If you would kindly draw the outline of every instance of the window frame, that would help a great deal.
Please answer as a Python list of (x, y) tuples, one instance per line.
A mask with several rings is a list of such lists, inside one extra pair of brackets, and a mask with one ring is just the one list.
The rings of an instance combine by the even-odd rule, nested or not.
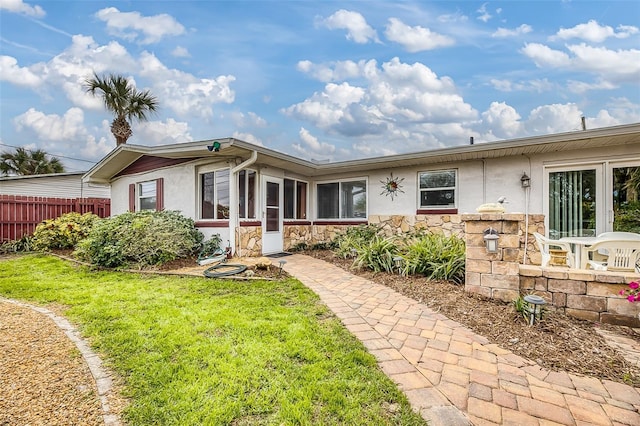
[[(160, 178), (145, 180), (129, 184), (129, 206), (128, 210), (132, 212), (139, 211), (143, 211), (141, 208), (141, 199), (147, 199), (156, 198), (153, 204), (153, 208), (145, 208), (144, 211), (160, 211), (164, 209), (164, 178), (160, 177)], [(153, 185), (153, 195), (148, 195), (142, 196), (142, 185), (145, 184)]]
[[(238, 217), (242, 221), (253, 221), (258, 220), (258, 211), (259, 209), (258, 204), (259, 200), (258, 193), (258, 188), (259, 176), (257, 170), (251, 169), (244, 169), (238, 172)], [(249, 208), (250, 182), (250, 173), (253, 173), (254, 180), (253, 185), (253, 216), (249, 215), (250, 208)], [(241, 180), (244, 179), (244, 193), (241, 193)], [(241, 197), (244, 197), (244, 207), (241, 203)], [(245, 172), (244, 176), (240, 175)]]
[[(153, 180), (144, 181), (136, 183), (136, 205), (137, 211), (157, 211), (157, 182), (154, 178)], [(150, 200), (153, 199), (153, 202), (148, 204), (153, 204), (153, 208), (142, 208), (142, 200)], [(143, 185), (148, 185), (151, 189), (152, 195), (147, 195), (143, 196)]]
[[(321, 181), (315, 183), (315, 197), (316, 207), (315, 216), (317, 221), (334, 221), (338, 222), (343, 221), (368, 221), (369, 203), (369, 188), (368, 179), (365, 175), (361, 177), (348, 178), (333, 180)], [(343, 199), (342, 201), (343, 183), (363, 182), (365, 191), (365, 211), (363, 217), (343, 217)], [(327, 218), (319, 216), (320, 211), (319, 207), (320, 203), (318, 199), (319, 193), (319, 187), (322, 185), (327, 185), (330, 184), (338, 184), (338, 218)]]
[[(442, 213), (446, 212), (451, 213), (457, 213), (459, 202), (459, 168), (447, 168), (445, 169), (422, 170), (417, 173), (417, 197), (418, 213)], [(428, 173), (437, 173), (440, 172), (454, 172), (454, 186), (446, 186), (431, 188), (421, 188), (421, 176)], [(422, 192), (430, 192), (441, 191), (443, 190), (453, 190), (454, 194), (453, 199), (453, 205), (422, 205)]]
[[(309, 182), (303, 180), (292, 178), (283, 178), (283, 217), (285, 221), (305, 221), (309, 220)], [(287, 199), (286, 182), (288, 181), (293, 182), (293, 217), (287, 217)], [(305, 199), (303, 203), (305, 205), (301, 205), (299, 200), (298, 187), (299, 184), (305, 184)], [(300, 208), (304, 207), (304, 217), (300, 217)]]
[[(227, 170), (228, 180), (227, 189), (228, 197), (230, 194), (231, 176), (230, 171), (230, 167), (222, 167), (209, 167), (198, 170), (198, 192), (197, 196), (198, 208), (198, 221), (228, 221), (230, 217), (218, 217), (218, 208), (219, 196), (218, 183), (216, 177), (216, 173)], [(213, 174), (213, 217), (203, 217), (204, 199), (204, 190), (203, 179), (205, 174)], [(231, 199), (227, 206), (227, 215), (229, 216)]]

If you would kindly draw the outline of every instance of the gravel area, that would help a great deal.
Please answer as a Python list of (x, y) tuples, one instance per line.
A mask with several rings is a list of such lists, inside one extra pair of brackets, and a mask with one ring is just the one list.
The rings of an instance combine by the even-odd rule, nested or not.
[(102, 409), (95, 382), (87, 365), (75, 345), (54, 323), (50, 318), (29, 308), (2, 301), (0, 301), (0, 425), (88, 425), (104, 425)]

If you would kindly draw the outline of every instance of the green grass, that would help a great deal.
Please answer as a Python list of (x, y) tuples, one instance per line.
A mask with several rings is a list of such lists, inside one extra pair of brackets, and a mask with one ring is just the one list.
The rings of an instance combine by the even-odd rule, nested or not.
[(65, 315), (77, 325), (109, 366), (124, 379), (126, 396), (131, 402), (125, 413), (125, 421), (133, 425), (335, 425), (421, 425), (425, 422), (411, 410), (405, 397), (378, 368), (374, 359), (311, 292), (296, 280), (242, 282), (93, 271), (72, 265), (53, 257), (29, 255), (0, 261), (0, 295), (42, 305), (52, 303), (66, 305)]

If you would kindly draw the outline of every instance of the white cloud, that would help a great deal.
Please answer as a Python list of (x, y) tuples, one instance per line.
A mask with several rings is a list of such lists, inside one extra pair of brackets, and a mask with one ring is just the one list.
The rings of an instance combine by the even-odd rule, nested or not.
[(264, 146), (264, 145), (260, 139), (254, 135), (250, 133), (236, 132), (232, 133), (232, 137), (258, 146)]
[(99, 11), (94, 15), (99, 19), (106, 22), (108, 31), (112, 35), (120, 37), (130, 41), (138, 40), (142, 44), (147, 44), (156, 43), (166, 36), (175, 36), (185, 33), (185, 28), (171, 16), (167, 14), (161, 14), (153, 16), (143, 16), (138, 12), (120, 12), (116, 7), (109, 7)]
[(557, 85), (545, 78), (546, 79), (538, 79), (521, 82), (515, 82), (504, 79), (491, 79), (490, 82), (494, 89), (504, 92), (511, 92), (520, 91), (540, 93), (546, 92), (557, 89)]
[(543, 67), (547, 66), (552, 67), (564, 67), (570, 64), (569, 56), (565, 53), (557, 50), (554, 50), (545, 45), (537, 43), (526, 43), (524, 48), (520, 51), (533, 60), (538, 67)]
[(379, 42), (376, 31), (368, 25), (365, 19), (360, 13), (341, 9), (322, 21), (323, 24), (328, 28), (332, 30), (337, 29), (343, 29), (347, 30), (347, 39), (355, 42), (359, 44), (365, 44), (371, 41)]
[(243, 113), (241, 112), (232, 112), (228, 114), (230, 115), (231, 119), (235, 126), (240, 128), (253, 127), (263, 128), (267, 126), (267, 121), (254, 112)]
[(520, 121), (521, 117), (514, 108), (503, 102), (492, 102), (488, 110), (482, 113), (483, 127), (488, 127), (491, 134), (498, 138), (505, 139), (516, 137), (521, 134), (523, 127), (522, 123)]
[(581, 109), (574, 103), (558, 104), (544, 105), (533, 109), (530, 114), (525, 123), (525, 128), (528, 134), (551, 134), (565, 132), (580, 129), (581, 123), (581, 117), (584, 115)]
[(603, 26), (593, 19), (584, 24), (580, 24), (568, 29), (561, 28), (551, 39), (553, 40), (558, 39), (566, 40), (574, 38), (585, 40), (590, 42), (601, 43), (610, 37), (621, 38), (626, 38), (639, 32), (639, 27), (619, 25), (616, 32), (611, 26)]
[(391, 41), (399, 43), (409, 52), (417, 52), (450, 46), (455, 43), (453, 38), (433, 32), (427, 28), (419, 26), (411, 27), (405, 24), (396, 18), (390, 18), (389, 23), (386, 27), (385, 35)]
[(525, 24), (523, 24), (518, 27), (514, 29), (500, 28), (494, 32), (491, 36), (495, 38), (500, 38), (513, 37), (529, 33), (532, 31), (532, 26)]
[(155, 121), (137, 122), (132, 125), (132, 135), (128, 142), (144, 145), (158, 145), (180, 143), (194, 141), (190, 133), (189, 124), (185, 122), (179, 122), (171, 118), (169, 118), (164, 121)]
[(34, 89), (42, 84), (42, 79), (28, 68), (24, 67), (19, 67), (16, 59), (10, 56), (1, 55), (0, 58), (0, 81), (7, 81), (12, 84), (29, 87)]
[(327, 64), (315, 64), (307, 60), (302, 60), (297, 65), (298, 70), (307, 74), (320, 81), (325, 82), (339, 81), (351, 78), (356, 78), (363, 75), (366, 75), (375, 70), (377, 64), (375, 60), (371, 60), (367, 61), (363, 60), (357, 62), (351, 61), (338, 61)]
[(636, 82), (640, 81), (640, 49), (618, 50), (611, 50), (604, 47), (594, 47), (583, 44), (567, 46), (567, 49), (575, 55), (571, 62), (572, 69), (585, 71), (601, 75), (605, 78), (615, 81), (623, 81)]
[(105, 137), (101, 137), (98, 139), (91, 135), (89, 135), (86, 142), (84, 146), (80, 151), (82, 158), (96, 159), (100, 159), (110, 152), (114, 147), (114, 141), (109, 140)]
[(595, 83), (589, 83), (578, 81), (572, 80), (567, 81), (567, 87), (570, 92), (574, 93), (581, 94), (594, 90), (611, 90), (616, 88), (616, 86), (610, 82), (604, 81), (599, 81)]
[(236, 95), (229, 85), (236, 79), (232, 76), (221, 76), (214, 78), (198, 78), (192, 75), (176, 69), (169, 69), (152, 54), (147, 52), (143, 52), (139, 61), (141, 68), (139, 72), (141, 76), (149, 79), (152, 83), (152, 93), (163, 101), (161, 106), (168, 107), (178, 114), (185, 117), (192, 116), (208, 118), (213, 114), (212, 105), (216, 103), (232, 103)]
[(32, 108), (20, 115), (14, 118), (14, 122), (18, 131), (29, 130), (35, 133), (40, 140), (49, 141), (68, 141), (77, 140), (86, 137), (87, 133), (84, 124), (84, 114), (82, 110), (76, 107), (68, 109), (62, 117), (56, 114), (47, 115)]
[(487, 3), (484, 3), (480, 8), (475, 11), (480, 15), (476, 18), (486, 23), (487, 22), (492, 18), (492, 16), (487, 10)]
[(322, 160), (327, 159), (333, 159), (333, 154), (335, 153), (336, 149), (335, 145), (323, 142), (321, 142), (306, 129), (302, 127), (299, 132), (300, 143), (292, 145), (293, 149), (300, 155), (305, 158), (310, 159)]
[(45, 16), (45, 12), (39, 5), (33, 6), (26, 3), (21, 0), (2, 0), (0, 3), (0, 10), (6, 10), (10, 12), (21, 14), (37, 18), (41, 18)]
[[(477, 119), (477, 112), (457, 93), (453, 81), (447, 77), (438, 77), (431, 69), (420, 63), (409, 64), (401, 63), (397, 57), (377, 68), (374, 62), (369, 62), (367, 67), (360, 67), (362, 73), (355, 78), (365, 81), (363, 86), (355, 86), (346, 81), (339, 84), (330, 83), (326, 85), (324, 91), (316, 93), (302, 102), (286, 108), (282, 112), (292, 117), (308, 121), (320, 129), (347, 137), (372, 135), (383, 136), (401, 135), (401, 130), (406, 129), (410, 133), (426, 123), (436, 123), (443, 125), (454, 122), (464, 122)], [(311, 65), (306, 69), (314, 69)]]
[(191, 57), (191, 55), (187, 49), (181, 46), (177, 46), (171, 53), (171, 56), (184, 58)]

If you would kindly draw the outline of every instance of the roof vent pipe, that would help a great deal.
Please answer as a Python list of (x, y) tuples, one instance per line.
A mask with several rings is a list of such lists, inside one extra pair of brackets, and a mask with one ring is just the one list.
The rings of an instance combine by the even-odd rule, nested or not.
[(474, 138), (472, 135), (470, 138), (470, 145), (473, 145), (474, 143)]

